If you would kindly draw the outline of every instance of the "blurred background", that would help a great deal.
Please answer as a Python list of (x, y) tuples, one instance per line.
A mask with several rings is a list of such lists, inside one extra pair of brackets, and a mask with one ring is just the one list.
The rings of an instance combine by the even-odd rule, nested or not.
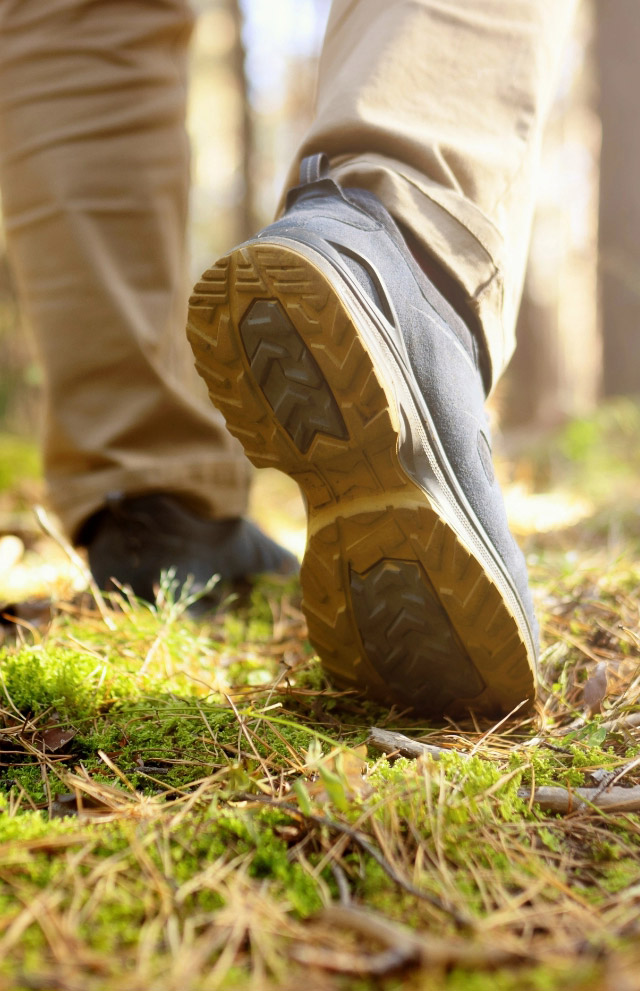
[[(583, 0), (566, 55), (545, 142), (539, 200), (519, 327), (519, 349), (493, 400), (503, 451), (513, 465), (510, 478), (532, 490), (552, 486), (560, 463), (583, 461), (590, 445), (599, 451), (596, 472), (612, 477), (607, 458), (625, 462), (640, 490), (637, 397), (640, 390), (640, 190), (637, 178), (640, 148), (637, 108), (639, 85), (640, 20), (636, 0)], [(193, 144), (191, 254), (194, 279), (222, 251), (271, 219), (291, 155), (309, 123), (313, 101), (317, 60), (330, 0), (194, 0), (199, 16), (193, 47), (189, 123)], [(27, 328), (21, 325), (3, 245), (0, 241), (0, 513), (27, 510), (40, 491), (37, 445), (40, 370), (33, 356)], [(611, 437), (621, 430), (626, 440), (620, 448)], [(554, 446), (547, 443), (550, 435), (560, 439)]]

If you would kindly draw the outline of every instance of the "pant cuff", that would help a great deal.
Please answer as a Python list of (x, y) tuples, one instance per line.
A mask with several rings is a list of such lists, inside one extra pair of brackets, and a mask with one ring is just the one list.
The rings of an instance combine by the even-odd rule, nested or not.
[(105, 505), (106, 496), (112, 493), (139, 495), (151, 492), (172, 493), (188, 502), (199, 512), (214, 519), (234, 518), (246, 515), (251, 471), (250, 462), (237, 459), (201, 466), (195, 465), (148, 470), (106, 469), (83, 475), (48, 480), (48, 504), (58, 517), (67, 536), (74, 541), (88, 518)]

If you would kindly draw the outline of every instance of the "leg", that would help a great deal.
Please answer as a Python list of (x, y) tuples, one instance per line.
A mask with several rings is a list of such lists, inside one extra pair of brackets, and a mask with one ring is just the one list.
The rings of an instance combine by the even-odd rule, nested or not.
[[(455, 280), (481, 326), (491, 360), (493, 384), (499, 378), (515, 347), (514, 329), (521, 292), (535, 198), (535, 182), (541, 138), (576, 0), (378, 0), (334, 0), (321, 59), (316, 117), (298, 157), (323, 151), (331, 157), (332, 173), (342, 184), (362, 186), (376, 193), (394, 217)], [(288, 185), (296, 181), (298, 161), (292, 167)]]
[(233, 579), (266, 570), (292, 570), (295, 561), (241, 517), (245, 510), (249, 467), (241, 451), (205, 398), (181, 330), (186, 310), (185, 231), (188, 190), (189, 149), (185, 131), (186, 53), (193, 20), (186, 0), (158, 3), (90, 2), (86, 0), (8, 0), (0, 10), (3, 57), (0, 69), (0, 171), (8, 242), (23, 311), (33, 327), (46, 376), (44, 462), (50, 501), (71, 538), (87, 545), (93, 576), (108, 588), (111, 576), (150, 599), (162, 571), (174, 567), (178, 582), (190, 577), (201, 586), (214, 574)]
[(193, 19), (184, 0), (161, 3), (88, 2), (81, 0), (9, 0), (0, 11), (3, 57), (0, 67), (0, 169), (7, 238), (23, 312), (32, 326), (46, 375), (44, 462), (51, 503), (72, 539), (109, 492), (141, 493), (159, 489), (183, 494), (190, 503), (215, 517), (238, 517), (245, 511), (248, 467), (239, 447), (203, 398), (180, 328), (186, 311), (185, 228), (188, 188), (189, 151), (184, 125), (186, 85), (186, 50)]
[(328, 151), (302, 160), (299, 186), (289, 191), (283, 217), (205, 273), (192, 298), (189, 325), (192, 344), (213, 398), (254, 463), (276, 465), (296, 479), (305, 493), (309, 512), (309, 539), (301, 576), (310, 636), (327, 668), (340, 682), (365, 689), (380, 699), (431, 713), (464, 709), (504, 714), (534, 697), (537, 632), (524, 561), (509, 532), (503, 501), (492, 469), (489, 433), (483, 409), (485, 393), (510, 353), (529, 230), (539, 138), (570, 2), (483, 0), (340, 0), (334, 5), (321, 67), (318, 115), (302, 151)]

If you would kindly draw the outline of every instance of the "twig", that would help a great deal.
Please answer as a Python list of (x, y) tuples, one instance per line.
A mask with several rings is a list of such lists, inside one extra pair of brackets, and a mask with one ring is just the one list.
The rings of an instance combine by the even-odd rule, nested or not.
[[(599, 723), (599, 728), (604, 728), (608, 732), (628, 729), (632, 729), (640, 727), (640, 712), (632, 712), (625, 716), (621, 716), (603, 721)], [(588, 720), (583, 714), (574, 719), (564, 727), (565, 732), (583, 728), (587, 724)]]
[(451, 917), (459, 927), (468, 928), (473, 926), (472, 920), (446, 904), (438, 897), (415, 886), (400, 876), (382, 854), (361, 833), (338, 821), (309, 812), (304, 812), (298, 807), (276, 801), (259, 794), (241, 793), (232, 797), (229, 801), (255, 801), (272, 806), (291, 815), (327, 828), (331, 831), (347, 836), (380, 866), (391, 880), (408, 893), (430, 904)]
[(292, 947), (292, 956), (300, 963), (336, 972), (356, 975), (380, 977), (401, 969), (419, 965), (437, 967), (454, 965), (473, 968), (492, 968), (514, 962), (523, 962), (529, 957), (499, 947), (475, 944), (416, 932), (386, 918), (372, 909), (334, 903), (318, 917), (318, 921), (335, 925), (342, 930), (350, 928), (361, 936), (379, 941), (385, 948), (377, 953), (358, 953), (332, 950), (310, 945)]
[(433, 745), (422, 743), (409, 738), (400, 733), (390, 731), (377, 727), (371, 727), (367, 743), (384, 753), (414, 758), (422, 756), (429, 756), (435, 760), (439, 760), (443, 755), (454, 753), (463, 759), (467, 759), (467, 755), (456, 750), (443, 748)]
[(640, 786), (629, 788), (611, 787), (604, 790), (600, 787), (596, 788), (577, 788), (570, 791), (566, 788), (554, 786), (543, 786), (535, 789), (532, 795), (529, 789), (520, 789), (518, 793), (521, 798), (535, 802), (546, 812), (569, 813), (590, 808), (595, 808), (612, 812), (617, 811), (631, 812), (640, 810)]
[(640, 712), (635, 712), (626, 716), (622, 716), (609, 720), (601, 722), (600, 727), (604, 728), (608, 731), (615, 730), (619, 728), (635, 728), (640, 726)]
[(636, 757), (634, 760), (624, 765), (616, 771), (606, 772), (601, 772), (601, 776), (597, 777), (592, 771), (592, 776), (598, 783), (601, 793), (615, 785), (632, 770), (636, 768), (640, 763), (640, 757)]
[(98, 609), (107, 628), (112, 631), (116, 630), (116, 625), (110, 615), (103, 595), (91, 573), (78, 553), (52, 522), (45, 509), (39, 505), (35, 505), (33, 510), (39, 525), (44, 532), (57, 543), (81, 574), (90, 589)]
[[(570, 791), (562, 787), (541, 787), (534, 790), (533, 795), (529, 789), (521, 789), (518, 794), (526, 801), (532, 801), (540, 805), (542, 811), (568, 813), (589, 807), (612, 811), (640, 811), (640, 786), (631, 788), (613, 787), (614, 781), (619, 779), (637, 763), (635, 761), (623, 769), (607, 785), (594, 788), (580, 788)], [(412, 740), (402, 734), (388, 731), (372, 726), (368, 742), (373, 746), (387, 754), (399, 754), (413, 758), (426, 755), (437, 761), (444, 754), (453, 752), (467, 760), (468, 755)]]

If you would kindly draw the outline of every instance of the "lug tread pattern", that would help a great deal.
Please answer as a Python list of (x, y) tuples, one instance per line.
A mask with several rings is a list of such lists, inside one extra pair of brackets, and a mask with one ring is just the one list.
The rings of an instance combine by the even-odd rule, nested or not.
[(277, 419), (287, 432), (300, 452), (306, 453), (316, 435), (320, 433), (347, 440), (345, 425), (332, 393), (313, 356), (279, 302), (260, 299), (251, 304), (240, 323), (240, 331), (253, 376), (272, 408)]
[[(524, 662), (526, 646), (498, 588), (489, 579), (481, 564), (459, 542), (448, 526), (427, 505), (413, 509), (399, 508), (340, 519), (311, 538), (302, 567), (303, 605), (309, 628), (309, 635), (333, 678), (347, 687), (366, 683), (370, 694), (385, 704), (416, 705), (419, 711), (437, 713), (445, 709), (454, 715), (469, 709), (490, 714), (509, 712), (520, 700), (534, 697), (533, 671)], [(443, 654), (425, 653), (421, 638), (402, 637), (405, 651), (393, 655), (398, 671), (392, 682), (388, 665), (382, 662), (387, 653), (376, 649), (395, 619), (406, 608), (405, 616), (414, 617), (417, 630), (448, 644), (448, 670), (446, 683), (442, 679)], [(362, 585), (381, 572), (385, 577), (371, 586), (379, 591), (385, 583), (382, 620), (373, 592), (363, 596)], [(415, 575), (422, 578), (423, 607), (409, 607), (415, 595)], [(441, 608), (432, 607), (431, 593)], [(470, 677), (470, 668), (477, 673), (480, 680)], [(399, 575), (395, 583), (388, 580), (389, 575)], [(405, 684), (402, 693), (394, 686)]]
[[(384, 559), (363, 575), (353, 571), (350, 578), (351, 596), (355, 618), (366, 654), (396, 698), (425, 712), (442, 712), (461, 697), (461, 688), (469, 699), (481, 694), (485, 686), (456, 635), (450, 621), (427, 576), (416, 561)], [(427, 683), (424, 678), (425, 669), (431, 672)]]
[[(478, 712), (508, 713), (521, 699), (534, 697), (533, 665), (518, 627), (501, 594), (481, 564), (404, 471), (397, 454), (399, 426), (393, 400), (388, 397), (347, 304), (333, 289), (325, 272), (304, 255), (285, 246), (256, 242), (235, 251), (203, 275), (190, 302), (188, 332), (198, 368), (227, 424), (255, 465), (276, 467), (292, 476), (303, 489), (309, 509), (309, 538), (301, 572), (303, 603), (311, 639), (329, 673), (341, 684), (363, 689), (386, 704), (416, 704), (425, 711), (447, 705), (452, 714), (468, 705)], [(262, 342), (258, 329), (267, 302), (270, 315), (284, 330), (285, 341), (270, 332)]]

